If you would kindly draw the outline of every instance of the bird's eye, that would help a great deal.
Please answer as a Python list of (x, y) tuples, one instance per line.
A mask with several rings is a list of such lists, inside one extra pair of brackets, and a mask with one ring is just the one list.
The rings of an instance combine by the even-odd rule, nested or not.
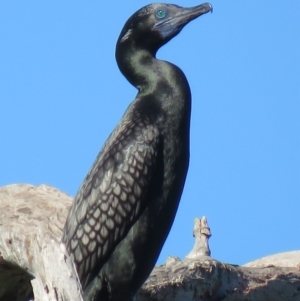
[(167, 13), (165, 10), (161, 9), (160, 9), (156, 11), (156, 16), (158, 19), (162, 19), (162, 18), (166, 17)]

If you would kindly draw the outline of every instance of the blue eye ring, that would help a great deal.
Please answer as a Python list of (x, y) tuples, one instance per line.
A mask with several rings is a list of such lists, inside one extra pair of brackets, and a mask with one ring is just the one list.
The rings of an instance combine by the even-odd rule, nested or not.
[(158, 9), (155, 14), (158, 19), (162, 19), (166, 17), (167, 15), (167, 11), (163, 9)]

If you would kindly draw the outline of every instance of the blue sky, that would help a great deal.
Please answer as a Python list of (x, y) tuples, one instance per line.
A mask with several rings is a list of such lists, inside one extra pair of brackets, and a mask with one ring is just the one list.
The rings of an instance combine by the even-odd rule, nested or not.
[[(241, 264), (266, 255), (286, 251), (300, 249), (299, 231), (300, 225), (300, 103), (300, 1), (292, 0), (287, 4), (277, 1), (227, 1), (213, 0), (214, 12), (203, 16), (187, 25), (180, 34), (160, 50), (157, 56), (178, 65), (185, 73), (189, 81), (193, 97), (191, 132), (191, 156), (189, 172), (177, 216), (158, 262), (163, 263), (168, 255), (183, 257), (190, 251), (194, 243), (192, 235), (193, 220), (206, 215), (213, 235), (210, 241), (212, 256), (220, 261)], [(0, 101), (1, 107), (0, 130), (0, 186), (15, 183), (48, 184), (74, 196), (101, 147), (129, 104), (135, 97), (136, 91), (119, 72), (114, 58), (115, 44), (121, 29), (128, 17), (149, 1), (67, 1), (2, 1), (0, 5)], [(193, 0), (175, 3), (184, 6), (193, 6), (201, 3)]]

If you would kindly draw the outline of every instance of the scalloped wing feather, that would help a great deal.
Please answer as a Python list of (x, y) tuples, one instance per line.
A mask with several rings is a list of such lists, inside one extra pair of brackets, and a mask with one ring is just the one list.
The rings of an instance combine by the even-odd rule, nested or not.
[(75, 263), (83, 290), (98, 273), (117, 245), (126, 235), (131, 227), (147, 205), (145, 198), (155, 168), (159, 142), (159, 130), (147, 120), (139, 119), (129, 124), (120, 123), (118, 128), (112, 134), (104, 146), (87, 176), (75, 199), (67, 220), (62, 240)]

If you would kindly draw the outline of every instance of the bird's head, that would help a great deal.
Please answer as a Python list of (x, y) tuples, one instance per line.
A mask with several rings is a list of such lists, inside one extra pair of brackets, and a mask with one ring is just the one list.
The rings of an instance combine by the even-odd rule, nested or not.
[(180, 32), (184, 26), (192, 20), (208, 12), (212, 11), (212, 4), (206, 3), (190, 8), (184, 8), (176, 5), (157, 3), (154, 4), (151, 4), (144, 7), (139, 10), (130, 17), (124, 26), (118, 40), (117, 45), (129, 43), (135, 43), (137, 47), (149, 50), (154, 55), (160, 47), (166, 43)]

